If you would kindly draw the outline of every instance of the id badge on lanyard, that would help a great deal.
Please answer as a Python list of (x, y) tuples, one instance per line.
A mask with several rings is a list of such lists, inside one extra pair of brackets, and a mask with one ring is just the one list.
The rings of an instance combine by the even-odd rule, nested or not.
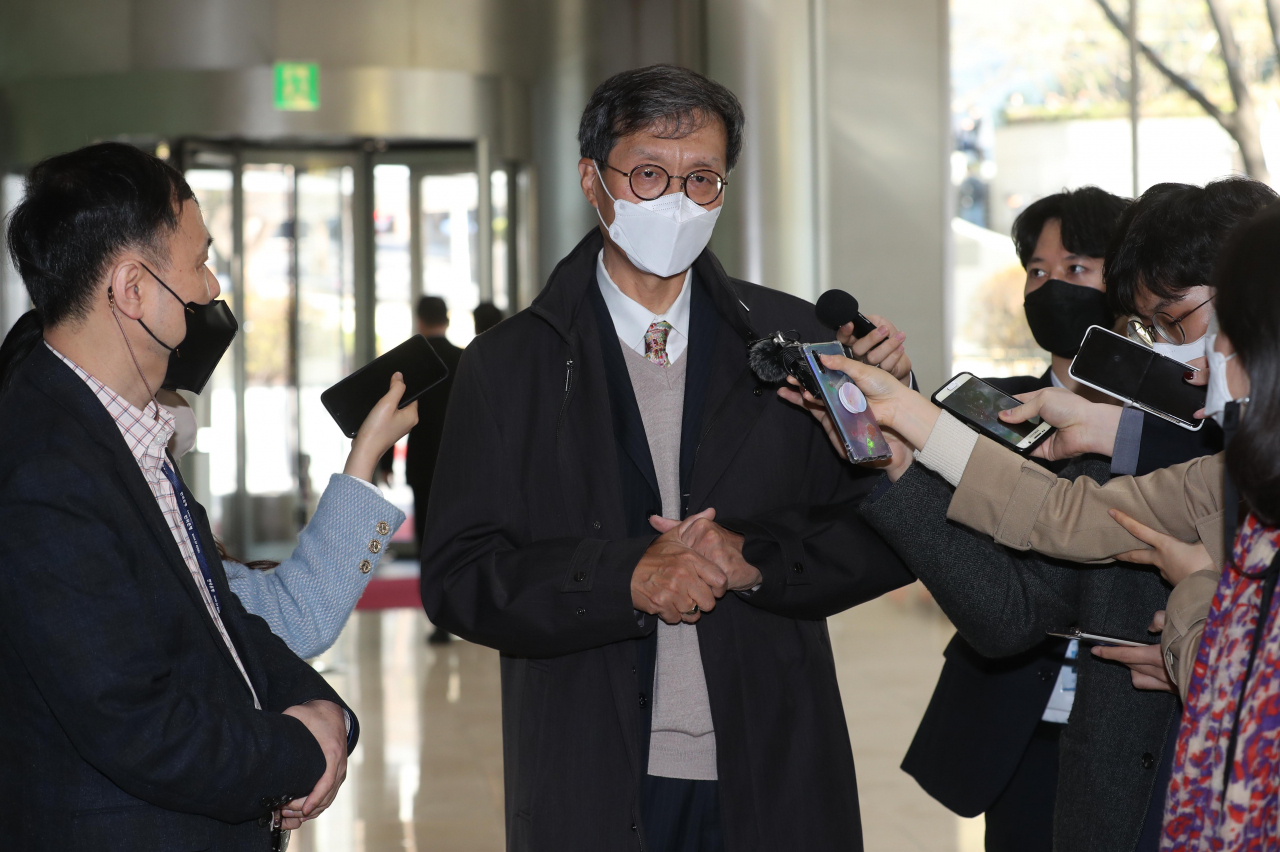
[(219, 598), (198, 532), (182, 484), (167, 461), (162, 464), (162, 470), (173, 490), (183, 523), (204, 583), (213, 603), (216, 612), (220, 614), (221, 610)]

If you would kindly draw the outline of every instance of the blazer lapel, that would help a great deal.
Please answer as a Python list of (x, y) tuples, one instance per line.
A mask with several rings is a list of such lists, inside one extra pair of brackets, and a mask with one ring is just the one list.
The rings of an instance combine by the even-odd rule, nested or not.
[(156, 500), (116, 424), (90, 388), (71, 369), (44, 346), (37, 346), (31, 356), (35, 362), (35, 371), (32, 377), (40, 388), (81, 423), (92, 438), (110, 454), (121, 483), (134, 504), (143, 523), (155, 540), (169, 569), (177, 574), (181, 585), (215, 639), (215, 644), (228, 662), (235, 664), (211, 617)]

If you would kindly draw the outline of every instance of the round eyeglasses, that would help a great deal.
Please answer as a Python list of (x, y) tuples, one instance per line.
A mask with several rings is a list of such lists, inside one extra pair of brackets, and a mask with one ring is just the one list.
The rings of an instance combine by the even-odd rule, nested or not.
[(1181, 322), (1213, 300), (1210, 298), (1176, 318), (1163, 311), (1155, 313), (1150, 325), (1144, 323), (1138, 318), (1131, 319), (1128, 324), (1129, 336), (1151, 347), (1158, 341), (1180, 346), (1186, 342), (1186, 334)]
[(660, 166), (652, 164), (637, 165), (629, 173), (605, 163), (606, 168), (627, 176), (631, 190), (636, 196), (646, 201), (652, 201), (664, 195), (670, 186), (672, 180), (680, 181), (684, 192), (688, 198), (701, 206), (709, 205), (718, 199), (728, 181), (715, 171), (708, 169), (700, 169), (692, 171), (684, 176), (673, 176)]

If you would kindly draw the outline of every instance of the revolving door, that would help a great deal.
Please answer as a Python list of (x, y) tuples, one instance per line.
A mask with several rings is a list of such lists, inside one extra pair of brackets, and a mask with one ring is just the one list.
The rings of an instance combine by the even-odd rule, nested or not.
[[(173, 153), (196, 195), (214, 242), (210, 262), (242, 329), (202, 396), (193, 400), (199, 427), (196, 448), (181, 463), (200, 501), (208, 507), (215, 533), (241, 560), (282, 559), (290, 553), (332, 474), (341, 472), (350, 446), (319, 401), (322, 391), (364, 363), (414, 334), (413, 307), (423, 294), (443, 296), (450, 309), (450, 340), (464, 347), (474, 335), (471, 311), (480, 301), (492, 301), (507, 312), (518, 306), (521, 274), (529, 266), (519, 250), (520, 171), (489, 166), (481, 145), (375, 151), (360, 149), (292, 149), (185, 140)], [(413, 497), (403, 482), (401, 445), (387, 496), (411, 516)], [(412, 522), (406, 522), (395, 540), (412, 549)]]

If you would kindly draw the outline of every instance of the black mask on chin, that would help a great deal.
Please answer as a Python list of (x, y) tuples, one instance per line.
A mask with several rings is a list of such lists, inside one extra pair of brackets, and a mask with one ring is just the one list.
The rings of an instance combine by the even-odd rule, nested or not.
[[(139, 324), (163, 347), (170, 352), (166, 375), (160, 387), (169, 390), (186, 390), (200, 394), (238, 331), (238, 323), (224, 300), (215, 300), (206, 304), (184, 303), (187, 334), (175, 347), (162, 342), (140, 319)], [(152, 271), (144, 267), (178, 302), (182, 301), (172, 289)]]
[(1073, 284), (1052, 278), (1024, 298), (1024, 309), (1027, 321), (1037, 345), (1053, 354), (1072, 359), (1078, 352), (1087, 329), (1094, 324), (1109, 329), (1113, 320), (1104, 292), (1086, 286)]

